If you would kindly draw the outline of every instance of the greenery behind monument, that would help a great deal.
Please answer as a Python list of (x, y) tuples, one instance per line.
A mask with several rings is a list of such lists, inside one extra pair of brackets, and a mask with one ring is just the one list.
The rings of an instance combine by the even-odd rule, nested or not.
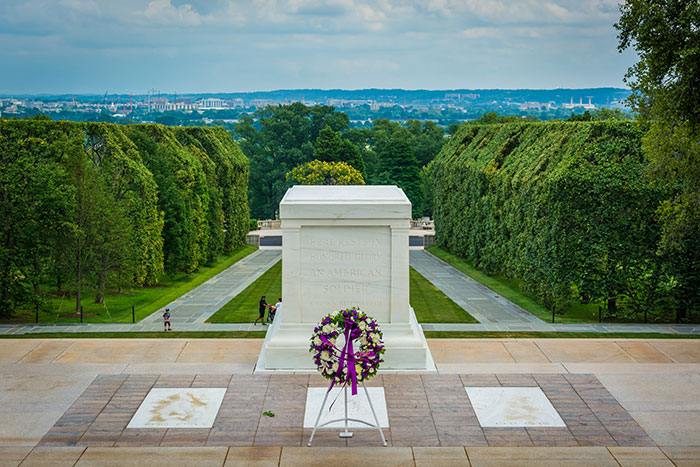
[[(241, 245), (248, 230), (247, 184), (248, 162), (225, 130), (218, 128), (168, 128), (158, 125), (121, 126), (101, 123), (87, 124), (35, 119), (0, 121), (1, 189), (3, 222), (0, 231), (3, 240), (0, 252), (0, 316), (7, 318), (17, 310), (35, 311), (47, 305), (50, 296), (60, 296), (75, 303), (73, 312), (80, 313), (84, 293), (95, 293), (95, 302), (102, 303), (107, 293), (117, 293), (129, 288), (156, 285), (163, 274), (190, 273)], [(52, 295), (43, 294), (49, 286)]]

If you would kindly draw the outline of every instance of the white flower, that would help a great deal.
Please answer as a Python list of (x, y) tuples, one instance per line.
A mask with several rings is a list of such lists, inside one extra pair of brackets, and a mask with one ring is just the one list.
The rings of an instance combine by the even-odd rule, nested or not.
[(365, 321), (361, 321), (358, 326), (359, 328), (360, 329), (364, 331), (367, 327), (367, 325)]
[(358, 375), (362, 373), (362, 369), (363, 369), (361, 365), (359, 364), (355, 364), (355, 370)]
[(332, 332), (333, 331), (333, 327), (329, 324), (325, 324), (327, 325), (324, 325), (322, 331), (326, 334), (328, 334)]
[(339, 364), (338, 366), (338, 362), (334, 362), (331, 368), (334, 373), (337, 371)]
[(314, 344), (318, 346), (322, 344), (322, 340), (318, 337), (315, 337), (314, 342)]
[(330, 356), (329, 352), (327, 351), (322, 351), (321, 354), (321, 359), (324, 360), (329, 360)]
[(359, 340), (361, 345), (364, 346), (366, 346), (368, 343), (367, 339), (365, 335), (362, 335)]

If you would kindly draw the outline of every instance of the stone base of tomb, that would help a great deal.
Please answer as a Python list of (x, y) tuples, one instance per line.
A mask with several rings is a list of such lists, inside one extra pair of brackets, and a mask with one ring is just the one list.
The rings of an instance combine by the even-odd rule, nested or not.
[[(255, 373), (271, 371), (312, 371), (316, 369), (309, 351), (310, 339), (315, 323), (305, 324), (284, 324), (277, 321), (269, 329), (255, 369)], [(412, 307), (409, 313), (410, 323), (381, 323), (386, 350), (380, 370), (403, 370), (436, 372), (435, 365), (422, 330), (416, 319)]]

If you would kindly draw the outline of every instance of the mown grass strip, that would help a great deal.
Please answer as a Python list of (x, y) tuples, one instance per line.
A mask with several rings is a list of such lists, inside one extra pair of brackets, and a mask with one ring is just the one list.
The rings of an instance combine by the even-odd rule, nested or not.
[(159, 332), (58, 332), (36, 333), (17, 335), (0, 335), (0, 338), (23, 339), (31, 339), (35, 338), (48, 339), (54, 338), (59, 339), (133, 339), (139, 338), (160, 339), (178, 339), (183, 338), (192, 339), (207, 338), (211, 339), (222, 338), (230, 339), (237, 338), (259, 338), (263, 339), (265, 336), (265, 331), (178, 331), (164, 332)]
[[(94, 303), (94, 296), (89, 289), (83, 296), (83, 322), (127, 323), (132, 321), (132, 306), (134, 306), (136, 322), (144, 318), (195, 288), (257, 250), (257, 248), (247, 245), (242, 245), (229, 254), (220, 256), (217, 262), (200, 267), (197, 272), (190, 274), (180, 273), (172, 277), (163, 276), (157, 286), (123, 291), (118, 294), (106, 294), (103, 305)], [(47, 306), (39, 314), (39, 323), (75, 323), (80, 321), (79, 316), (62, 316), (75, 314), (75, 297), (71, 295), (65, 297), (47, 295)], [(33, 310), (19, 310), (9, 322), (15, 324), (35, 322), (35, 315)]]
[[(268, 303), (274, 303), (281, 294), (281, 281), (282, 269), (280, 261), (249, 286), (245, 290), (235, 297), (209, 318), (208, 323), (240, 323), (253, 322), (258, 316), (258, 307), (261, 296), (265, 295)], [(410, 272), (410, 303), (413, 307), (419, 322), (440, 323), (475, 323), (479, 322), (455, 303), (441, 291), (411, 267)]]
[(426, 338), (437, 338), (441, 339), (456, 338), (462, 339), (479, 338), (565, 338), (588, 339), (622, 339), (699, 339), (700, 335), (694, 334), (676, 334), (654, 333), (606, 333), (584, 332), (544, 332), (526, 331), (510, 332), (488, 331), (424, 331)]

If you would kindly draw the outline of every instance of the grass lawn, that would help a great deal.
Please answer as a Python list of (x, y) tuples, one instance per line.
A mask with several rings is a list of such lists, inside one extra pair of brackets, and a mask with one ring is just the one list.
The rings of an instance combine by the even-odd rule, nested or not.
[(257, 338), (264, 339), (265, 335), (265, 331), (182, 331), (173, 331), (171, 332), (77, 332), (79, 333), (63, 332), (35, 333), (20, 335), (0, 335), (0, 338), (10, 338), (25, 339), (38, 338), (45, 339), (49, 338), (72, 339), (79, 339), (84, 338), (88, 339), (131, 338), (152, 338), (156, 339), (197, 338), (209, 338), (213, 339), (224, 338)]
[[(439, 247), (433, 246), (426, 249), (431, 253), (482, 284), (533, 314), (544, 321), (551, 322), (551, 312), (536, 302), (532, 296), (521, 288), (521, 281), (500, 276), (489, 276), (475, 268), (466, 260)], [(561, 315), (556, 315), (555, 322), (559, 323), (598, 322), (598, 306), (594, 304), (573, 304)]]
[(410, 304), (414, 309), (418, 321), (424, 323), (477, 323), (479, 322), (466, 311), (460, 307), (436, 287), (411, 267), (410, 270)]
[(426, 338), (503, 338), (576, 338), (599, 339), (609, 338), (610, 339), (700, 339), (700, 335), (680, 334), (650, 333), (605, 333), (583, 332), (579, 333), (575, 332), (542, 332), (526, 331), (510, 332), (488, 331), (424, 331)]
[[(82, 297), (83, 311), (83, 322), (109, 322), (120, 323), (132, 321), (132, 304), (135, 309), (136, 322), (142, 319), (213, 277), (256, 250), (256, 248), (248, 245), (243, 245), (234, 250), (231, 254), (221, 256), (217, 262), (200, 267), (196, 273), (188, 274), (180, 273), (173, 277), (163, 276), (157, 286), (130, 290), (125, 290), (119, 294), (106, 294), (103, 304), (94, 304), (94, 291), (86, 290)], [(45, 309), (39, 312), (39, 322), (46, 323), (67, 323), (80, 321), (79, 316), (61, 316), (75, 314), (75, 296), (69, 296), (64, 297), (53, 295), (46, 295), (47, 303)], [(21, 323), (35, 323), (35, 310), (19, 310), (11, 320), (2, 322)]]
[[(253, 322), (258, 316), (258, 308), (260, 297), (265, 295), (269, 304), (281, 296), (281, 261), (280, 261), (207, 320), (211, 323), (238, 323)], [(411, 268), (410, 273), (410, 302), (416, 313), (419, 322), (442, 323), (477, 323), (475, 319), (446, 296), (422, 276)]]
[(244, 323), (248, 322), (252, 323), (259, 315), (259, 302), (262, 295), (265, 295), (268, 303), (274, 304), (281, 295), (282, 264), (280, 260), (272, 267), (240, 293), (231, 300), (207, 320), (207, 322), (214, 323)]

